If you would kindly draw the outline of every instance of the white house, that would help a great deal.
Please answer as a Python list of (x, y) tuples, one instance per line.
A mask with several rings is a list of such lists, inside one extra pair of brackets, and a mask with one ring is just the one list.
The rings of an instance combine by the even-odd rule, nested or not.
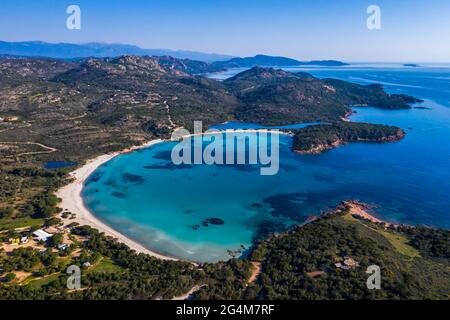
[(60, 251), (64, 251), (68, 249), (69, 247), (69, 245), (64, 243), (63, 244), (59, 244), (57, 247)]
[(41, 241), (45, 242), (51, 238), (52, 236), (52, 235), (48, 233), (41, 229), (34, 231), (32, 235), (33, 235), (33, 239), (36, 241)]

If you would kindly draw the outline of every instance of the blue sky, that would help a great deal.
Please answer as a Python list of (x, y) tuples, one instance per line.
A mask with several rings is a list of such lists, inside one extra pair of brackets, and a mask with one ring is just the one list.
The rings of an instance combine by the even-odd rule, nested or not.
[[(11, 41), (40, 40), (52, 42), (66, 42), (81, 43), (90, 41), (133, 44), (148, 48), (164, 48), (203, 51), (245, 56), (259, 53), (288, 56), (304, 60), (313, 59), (338, 59), (348, 61), (400, 61), (423, 62), (450, 62), (450, 0), (347, 0), (343, 1), (325, 0), (127, 0), (0, 0), (0, 40)], [(82, 13), (82, 29), (69, 31), (65, 25), (67, 17), (66, 8), (72, 4), (80, 5)], [(366, 8), (373, 3), (381, 7), (382, 29), (369, 31), (366, 26)]]

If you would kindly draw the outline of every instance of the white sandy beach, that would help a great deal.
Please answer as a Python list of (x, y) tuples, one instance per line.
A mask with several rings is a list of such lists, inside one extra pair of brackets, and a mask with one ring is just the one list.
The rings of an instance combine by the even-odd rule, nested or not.
[(95, 217), (85, 206), (81, 194), (83, 187), (85, 181), (98, 167), (119, 155), (128, 152), (153, 145), (163, 141), (158, 139), (149, 142), (141, 146), (122, 151), (100, 156), (94, 159), (88, 161), (85, 165), (70, 174), (76, 179), (71, 183), (58, 190), (56, 194), (63, 201), (58, 205), (64, 210), (76, 214), (76, 219), (67, 219), (64, 221), (68, 224), (75, 221), (81, 225), (88, 225), (104, 233), (117, 239), (139, 253), (145, 253), (160, 259), (167, 260), (177, 260), (177, 259), (159, 254), (148, 249), (133, 240), (130, 239), (110, 227)]
[[(68, 211), (76, 215), (76, 219), (64, 219), (66, 224), (76, 222), (82, 225), (88, 225), (104, 233), (117, 239), (139, 253), (145, 253), (157, 258), (165, 260), (178, 260), (178, 259), (157, 253), (146, 248), (135, 241), (123, 235), (98, 219), (85, 207), (81, 193), (85, 182), (88, 178), (98, 167), (121, 154), (130, 152), (138, 149), (148, 147), (163, 142), (160, 138), (149, 142), (140, 146), (130, 148), (120, 152), (116, 152), (100, 156), (96, 158), (89, 160), (85, 165), (69, 174), (74, 177), (74, 181), (58, 190), (55, 195), (63, 201), (59, 205), (64, 211)], [(251, 133), (262, 132), (266, 133), (270, 131), (265, 129), (248, 129), (246, 130), (229, 130), (219, 131), (222, 133)], [(288, 134), (284, 132), (277, 132), (271, 131), (272, 133)], [(198, 134), (192, 134), (183, 137), (195, 136)], [(205, 134), (212, 134), (218, 132), (209, 132)]]

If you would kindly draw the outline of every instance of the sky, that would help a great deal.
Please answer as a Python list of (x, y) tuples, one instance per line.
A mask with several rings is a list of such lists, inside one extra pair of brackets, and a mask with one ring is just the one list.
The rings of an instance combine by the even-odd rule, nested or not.
[[(302, 60), (333, 59), (354, 62), (360, 61), (401, 62), (450, 62), (450, 0), (243, 0), (38, 0), (0, 0), (0, 41), (25, 41), (34, 40), (77, 43), (96, 42), (133, 44), (146, 48), (161, 48), (212, 52), (237, 56), (251, 56), (257, 54), (282, 55)], [(78, 5), (81, 10), (81, 30), (67, 30), (66, 23), (68, 16), (66, 10), (69, 5)], [(377, 4), (381, 10), (381, 30), (371, 30), (367, 28), (366, 21), (369, 16), (366, 12), (368, 5)]]

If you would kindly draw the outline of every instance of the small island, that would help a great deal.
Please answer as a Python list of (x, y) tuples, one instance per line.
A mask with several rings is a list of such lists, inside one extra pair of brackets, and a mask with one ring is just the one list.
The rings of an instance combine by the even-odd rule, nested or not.
[(412, 68), (420, 67), (420, 65), (411, 63), (406, 63), (408, 64), (403, 64), (404, 67), (414, 67)]

